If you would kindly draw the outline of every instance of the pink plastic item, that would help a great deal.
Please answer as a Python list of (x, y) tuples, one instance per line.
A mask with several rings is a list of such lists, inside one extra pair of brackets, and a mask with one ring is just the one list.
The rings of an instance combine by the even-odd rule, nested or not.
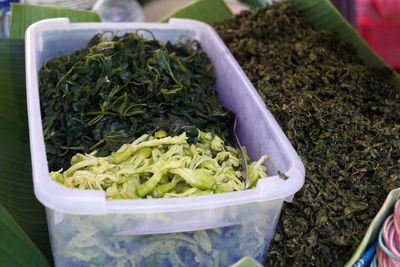
[(357, 19), (358, 31), (370, 46), (387, 64), (400, 73), (400, 0), (356, 0), (357, 8)]

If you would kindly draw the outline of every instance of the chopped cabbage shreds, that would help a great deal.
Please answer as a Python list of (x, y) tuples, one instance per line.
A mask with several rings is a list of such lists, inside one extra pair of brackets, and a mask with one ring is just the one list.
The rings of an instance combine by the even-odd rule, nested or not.
[[(245, 180), (242, 175), (238, 152), (235, 148), (225, 145), (221, 137), (199, 131), (198, 144), (188, 144), (186, 133), (173, 137), (169, 136), (160, 138), (150, 135), (143, 135), (131, 144), (125, 144), (116, 152), (106, 157), (96, 157), (94, 152), (87, 154), (76, 154), (71, 160), (71, 167), (65, 171), (50, 172), (50, 176), (54, 181), (71, 188), (98, 190), (104, 190), (108, 199), (126, 199), (156, 197), (178, 197), (238, 191), (245, 189)], [(266, 167), (261, 164), (269, 157), (264, 156), (255, 162), (249, 162), (249, 180), (252, 188), (260, 178), (266, 177)]]

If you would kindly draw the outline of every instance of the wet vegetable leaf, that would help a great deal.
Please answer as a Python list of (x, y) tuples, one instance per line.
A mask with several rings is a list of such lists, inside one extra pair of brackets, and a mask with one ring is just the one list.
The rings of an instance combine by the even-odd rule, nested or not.
[(49, 60), (39, 72), (39, 82), (44, 134), (50, 170), (55, 171), (63, 167), (68, 167), (71, 157), (77, 153), (97, 151), (97, 156), (103, 156), (117, 150), (124, 144), (133, 142), (136, 138), (162, 129), (169, 135), (174, 136), (186, 131), (190, 143), (196, 142), (197, 129), (207, 132), (213, 132), (225, 140), (229, 140), (229, 133), (224, 121), (228, 112), (220, 104), (214, 85), (215, 81), (212, 64), (198, 42), (189, 40), (175, 44), (168, 42), (162, 44), (157, 40), (141, 38), (141, 31), (120, 36), (115, 36), (107, 42), (97, 36), (92, 39), (89, 47), (78, 50), (72, 54)]

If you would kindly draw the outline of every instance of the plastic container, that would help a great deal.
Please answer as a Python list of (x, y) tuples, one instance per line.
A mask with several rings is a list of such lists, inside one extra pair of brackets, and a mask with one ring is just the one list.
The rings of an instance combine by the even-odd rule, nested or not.
[[(258, 94), (221, 39), (211, 27), (198, 21), (182, 19), (172, 19), (167, 23), (70, 23), (68, 19), (60, 18), (41, 21), (30, 26), (26, 33), (26, 74), (29, 129), (34, 189), (36, 197), (46, 208), (47, 218), (55, 264), (59, 266), (88, 266), (97, 264), (115, 266), (177, 265), (196, 266), (227, 266), (236, 262), (244, 256), (250, 256), (261, 262), (275, 231), (283, 202), (292, 200), (293, 196), (304, 184), (304, 167), (297, 154)], [(60, 185), (50, 179), (49, 175), (42, 130), (37, 74), (44, 61), (57, 56), (61, 53), (68, 54), (79, 48), (85, 47), (92, 36), (104, 31), (130, 32), (140, 28), (151, 30), (157, 39), (164, 41), (169, 40), (176, 42), (183, 35), (199, 41), (215, 66), (216, 86), (222, 104), (238, 114), (238, 135), (242, 144), (246, 146), (250, 156), (254, 161), (266, 153), (270, 158), (267, 164), (269, 178), (258, 180), (256, 188), (244, 191), (201, 196), (163, 199), (107, 200), (103, 191), (70, 189)], [(278, 177), (278, 170), (288, 176), (287, 181)], [(150, 38), (147, 32), (143, 32), (144, 38)]]

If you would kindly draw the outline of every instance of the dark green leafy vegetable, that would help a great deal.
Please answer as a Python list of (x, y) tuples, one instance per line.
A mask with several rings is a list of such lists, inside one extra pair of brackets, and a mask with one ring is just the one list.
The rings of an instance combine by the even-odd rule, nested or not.
[(198, 42), (189, 40), (185, 42), (174, 44), (170, 42), (162, 43), (155, 39), (145, 40), (137, 32), (117, 36), (113, 35), (110, 41), (105, 41), (102, 35), (95, 35), (86, 48), (78, 50), (71, 54), (52, 59), (45, 63), (39, 73), (39, 78), (44, 135), (50, 170), (57, 170), (62, 167), (66, 168), (69, 164), (71, 156), (79, 152), (98, 151), (97, 156), (103, 156), (117, 150), (122, 144), (130, 143), (139, 136), (161, 129), (171, 136), (179, 135), (184, 130), (188, 133), (189, 141), (194, 142), (197, 135), (197, 128), (203, 131), (212, 131), (228, 141), (228, 133), (223, 119), (227, 112), (220, 105), (214, 85), (215, 79), (212, 66), (206, 54), (201, 50)]
[(343, 266), (360, 242), (368, 226), (384, 201), (389, 190), (400, 186), (400, 97), (393, 87), (385, 82), (385, 70), (371, 70), (362, 64), (351, 45), (342, 41), (333, 34), (317, 27), (308, 21), (294, 5), (287, 2), (278, 2), (264, 8), (245, 12), (214, 26), (241, 65), (301, 157), (306, 169), (306, 179), (304, 187), (295, 196), (293, 202), (284, 205), (276, 232), (264, 263), (269, 266)]

